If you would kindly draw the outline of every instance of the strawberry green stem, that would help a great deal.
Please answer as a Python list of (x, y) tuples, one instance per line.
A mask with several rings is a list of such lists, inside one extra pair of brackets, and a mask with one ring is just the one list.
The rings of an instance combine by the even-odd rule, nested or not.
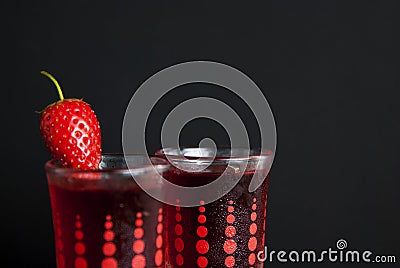
[(45, 71), (41, 71), (40, 73), (44, 75), (50, 79), (55, 85), (57, 89), (59, 96), (59, 97), (61, 101), (64, 100), (63, 94), (60, 86), (56, 79), (49, 73)]

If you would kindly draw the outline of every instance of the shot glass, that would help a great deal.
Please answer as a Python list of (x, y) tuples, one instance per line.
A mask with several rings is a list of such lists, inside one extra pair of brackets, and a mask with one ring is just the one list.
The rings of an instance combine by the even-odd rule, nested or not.
[[(104, 155), (99, 170), (91, 171), (83, 171), (64, 168), (59, 167), (53, 159), (45, 164), (50, 195), (54, 228), (56, 251), (57, 268), (71, 267), (78, 268), (97, 267), (106, 268), (129, 267), (164, 267), (164, 222), (165, 218), (162, 204), (149, 196), (138, 186), (132, 176), (145, 180), (146, 187), (154, 187), (162, 189), (162, 183), (157, 174), (163, 174), (169, 167), (168, 162), (160, 158), (151, 158), (151, 164), (146, 161), (147, 157), (135, 155), (125, 157), (121, 155)], [(129, 169), (125, 163), (130, 162)]]
[[(176, 205), (166, 205), (166, 249), (165, 255), (166, 267), (259, 267), (263, 267), (263, 263), (257, 259), (257, 253), (263, 250), (265, 242), (266, 212), (269, 171), (274, 154), (270, 151), (235, 149), (177, 148), (168, 148), (157, 151), (155, 155), (168, 159), (171, 165), (169, 171), (165, 173), (165, 177), (168, 181), (180, 186), (193, 187), (206, 185), (223, 176), (228, 180), (238, 172), (242, 174), (237, 183), (233, 188), (218, 199), (209, 203), (205, 203), (202, 196), (194, 197), (199, 200), (198, 205), (184, 207), (177, 196)], [(258, 178), (260, 185), (255, 191), (250, 191), (254, 176)], [(218, 191), (224, 189), (211, 189), (211, 191)]]

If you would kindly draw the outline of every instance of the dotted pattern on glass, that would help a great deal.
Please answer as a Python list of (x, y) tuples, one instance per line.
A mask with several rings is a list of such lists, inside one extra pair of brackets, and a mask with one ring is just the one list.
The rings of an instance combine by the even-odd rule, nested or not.
[(106, 220), (104, 224), (105, 230), (103, 234), (103, 238), (105, 242), (103, 243), (102, 250), (103, 255), (106, 256), (102, 261), (102, 265), (101, 263), (102, 268), (116, 268), (118, 267), (118, 263), (116, 259), (112, 256), (116, 253), (116, 246), (114, 242), (115, 234), (113, 230), (113, 226), (112, 217), (111, 215), (107, 215), (104, 220)]
[(82, 228), (83, 225), (79, 214), (77, 214), (75, 218), (75, 226), (76, 230), (75, 231), (75, 235), (76, 243), (75, 241), (74, 251), (76, 255), (76, 257), (74, 263), (74, 267), (77, 268), (87, 268), (88, 266), (87, 260), (86, 260), (84, 256), (86, 249), (86, 247), (83, 241), (84, 235)]

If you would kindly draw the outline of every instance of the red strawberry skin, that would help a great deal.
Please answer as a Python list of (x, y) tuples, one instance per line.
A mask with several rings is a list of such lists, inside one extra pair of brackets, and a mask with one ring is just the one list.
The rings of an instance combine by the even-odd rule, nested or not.
[(64, 99), (48, 106), (42, 113), (40, 121), (40, 129), (42, 137), (48, 149), (54, 158), (60, 162), (62, 166), (75, 169), (88, 170), (98, 169), (101, 158), (101, 136), (99, 123), (95, 114), (88, 103), (78, 99)]

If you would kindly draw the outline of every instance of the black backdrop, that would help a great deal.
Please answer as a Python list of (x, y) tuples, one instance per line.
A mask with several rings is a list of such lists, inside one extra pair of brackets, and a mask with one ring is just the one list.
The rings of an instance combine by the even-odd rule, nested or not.
[[(398, 60), (395, 56), (399, 43), (399, 34), (395, 19), (400, 10), (394, 1), (265, 1), (257, 3), (209, 2), (195, 3), (168, 1), (63, 1), (10, 1), (2, 3), (3, 49), (2, 123), (1, 214), (2, 263), (14, 263), (6, 267), (55, 267), (50, 205), (43, 165), (49, 157), (39, 134), (39, 117), (35, 112), (58, 98), (49, 80), (38, 73), (45, 68), (60, 80), (66, 97), (83, 98), (94, 106), (102, 127), (104, 152), (121, 152), (121, 124), (126, 106), (135, 89), (152, 74), (170, 65), (191, 60), (211, 60), (228, 64), (246, 73), (258, 84), (268, 99), (276, 119), (278, 138), (277, 154), (271, 174), (268, 210), (267, 241), (271, 249), (333, 249), (337, 240), (344, 237), (352, 249), (369, 249), (376, 254), (395, 254), (400, 259), (399, 170), (400, 129), (399, 125)], [(164, 102), (164, 107), (172, 107), (187, 97), (214, 94), (211, 86), (194, 85), (180, 88)], [(216, 124), (205, 131), (194, 124), (184, 129), (182, 144), (195, 143), (202, 136), (222, 131)], [(148, 133), (148, 149), (154, 152), (160, 145), (157, 123)], [(250, 112), (242, 109), (250, 130), (255, 132)], [(223, 135), (214, 134), (221, 143), (225, 141)], [(283, 266), (275, 262), (268, 267)], [(342, 264), (325, 264), (336, 268)], [(291, 264), (298, 267), (306, 265)]]

